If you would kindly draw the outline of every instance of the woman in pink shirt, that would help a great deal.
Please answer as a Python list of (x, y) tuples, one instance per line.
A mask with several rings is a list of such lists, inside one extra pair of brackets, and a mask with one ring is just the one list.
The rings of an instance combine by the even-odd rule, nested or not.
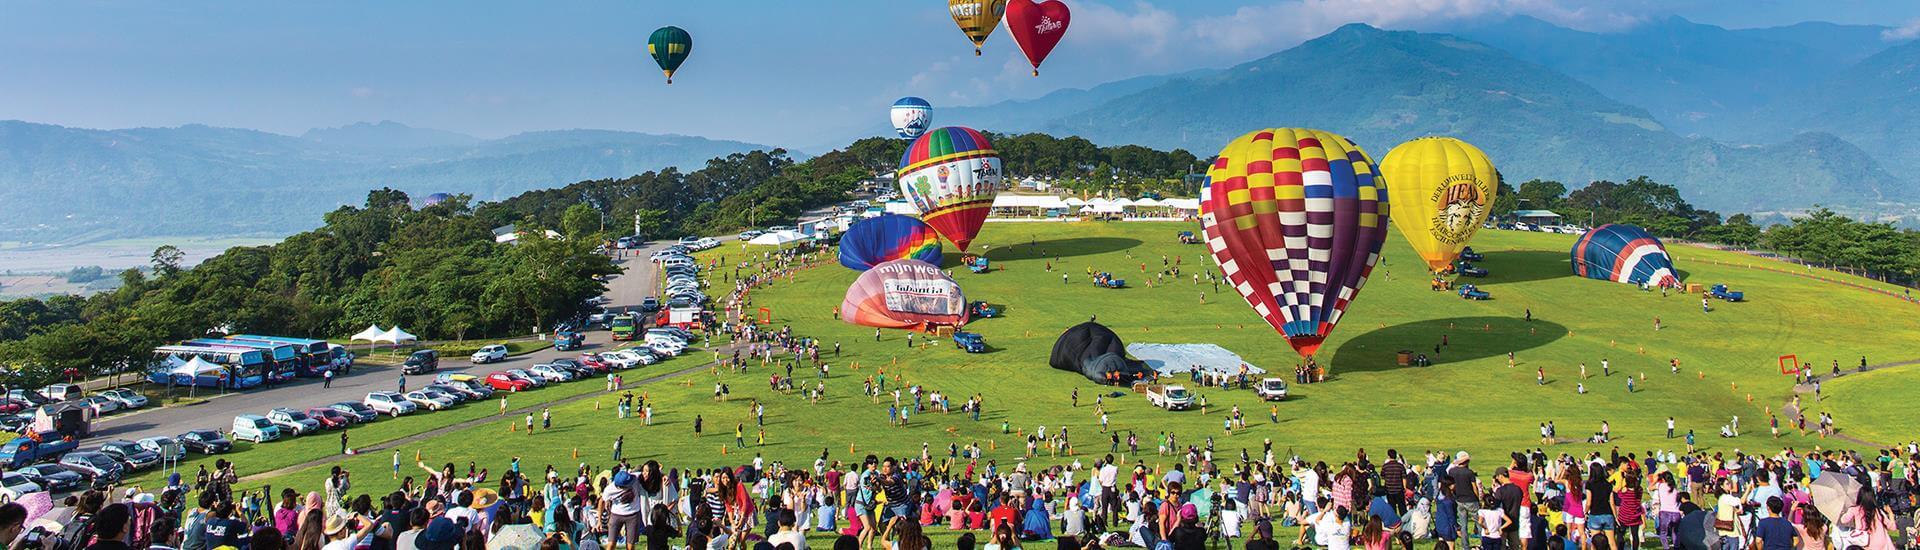
[(1891, 513), (1881, 507), (1872, 491), (1861, 491), (1857, 501), (1857, 506), (1842, 515), (1841, 523), (1855, 525), (1855, 530), (1844, 544), (1861, 546), (1867, 550), (1895, 550), (1890, 534), (1896, 527)]
[(1671, 472), (1660, 472), (1654, 485), (1654, 494), (1656, 501), (1656, 529), (1662, 548), (1673, 548), (1678, 542), (1677, 527), (1683, 516), (1679, 504), (1679, 491)]

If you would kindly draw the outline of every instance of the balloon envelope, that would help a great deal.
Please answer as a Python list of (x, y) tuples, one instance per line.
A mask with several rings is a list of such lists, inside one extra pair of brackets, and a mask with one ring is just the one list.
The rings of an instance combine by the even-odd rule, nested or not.
[(446, 193), (433, 193), (426, 197), (423, 202), (423, 206), (433, 206), (445, 201), (452, 197)]
[(855, 222), (839, 240), (839, 262), (844, 266), (857, 271), (864, 271), (884, 262), (908, 258), (938, 266), (943, 259), (939, 235), (927, 224), (913, 217), (895, 214), (884, 215)]
[(1575, 274), (1584, 277), (1633, 284), (1646, 284), (1655, 286), (1678, 287), (1679, 281), (1669, 255), (1660, 241), (1641, 227), (1621, 224), (1606, 224), (1589, 230), (1577, 240), (1571, 251), (1572, 267)]
[(665, 75), (668, 83), (671, 83), (673, 74), (690, 54), (691, 38), (687, 32), (675, 26), (667, 26), (656, 30), (650, 36), (648, 42), (648, 51)]
[(986, 137), (976, 130), (962, 127), (942, 127), (923, 134), (908, 147), (899, 165), (899, 184), (903, 195), (921, 214), (921, 218), (964, 252), (982, 225), (1003, 180), (1001, 159)]
[(911, 139), (916, 138), (925, 133), (931, 124), (931, 105), (924, 99), (917, 97), (903, 97), (893, 104), (890, 111), (890, 120), (899, 137)]
[(1065, 2), (1061, 0), (1011, 0), (1007, 6), (1006, 19), (1010, 34), (1034, 69), (1034, 75), (1038, 77), (1038, 68), (1065, 34), (1069, 26), (1071, 13)]
[(1388, 202), (1370, 156), (1343, 136), (1319, 130), (1282, 128), (1251, 132), (1227, 144), (1209, 170), (1200, 201), (1203, 230), (1214, 259), (1241, 296), (1303, 356), (1312, 355), (1336, 325), (1377, 262), (1386, 233)]
[(936, 266), (913, 259), (902, 259), (879, 264), (861, 274), (848, 289), (840, 309), (841, 318), (847, 323), (874, 327), (924, 329), (930, 325), (961, 325), (967, 320), (966, 301), (958, 284)]
[(976, 48), (976, 56), (980, 55), (984, 43), (999, 24), (1006, 11), (1007, 0), (949, 0), (949, 9), (951, 17)]
[(1472, 145), (1451, 137), (1423, 137), (1398, 145), (1382, 159), (1380, 170), (1386, 179), (1389, 198), (1394, 207), (1392, 222), (1433, 272), (1448, 272), (1473, 235), (1487, 219), (1497, 192), (1499, 176), (1491, 162), (1483, 152)]

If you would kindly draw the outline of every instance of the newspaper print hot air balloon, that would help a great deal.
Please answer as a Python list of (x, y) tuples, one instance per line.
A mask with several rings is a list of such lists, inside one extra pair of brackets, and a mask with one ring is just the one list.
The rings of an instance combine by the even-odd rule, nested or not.
[(949, 0), (949, 11), (951, 17), (975, 47), (976, 56), (982, 55), (981, 47), (998, 26), (1005, 13), (1007, 0)]
[(1206, 242), (1226, 278), (1262, 318), (1280, 332), (1301, 356), (1312, 356), (1341, 319), (1378, 261), (1388, 222), (1388, 199), (1371, 157), (1350, 140), (1330, 132), (1309, 129), (1281, 128), (1254, 131), (1229, 142), (1209, 169), (1199, 204)]
[(901, 98), (894, 103), (890, 110), (890, 120), (899, 137), (909, 139), (916, 138), (925, 133), (931, 126), (932, 120), (931, 116), (932, 106), (925, 99), (910, 96)]
[(1607, 224), (1588, 230), (1571, 248), (1572, 269), (1577, 276), (1640, 285), (1671, 287), (1681, 286), (1676, 270), (1663, 244), (1646, 230), (1637, 226), (1621, 224)]
[(879, 264), (861, 274), (849, 287), (840, 308), (841, 319), (848, 323), (865, 326), (924, 330), (934, 325), (957, 326), (967, 321), (966, 300), (958, 284), (937, 266), (914, 259), (902, 259)]
[(841, 237), (839, 243), (839, 262), (850, 270), (863, 271), (883, 262), (910, 258), (938, 266), (943, 260), (939, 234), (932, 228), (917, 218), (896, 214), (883, 215), (855, 222)]
[(1389, 197), (1394, 207), (1393, 223), (1432, 272), (1443, 273), (1453, 270), (1453, 263), (1491, 212), (1499, 184), (1499, 176), (1491, 160), (1477, 147), (1452, 137), (1423, 137), (1398, 145), (1382, 159), (1380, 169), (1388, 183)]
[(976, 130), (963, 127), (942, 127), (921, 135), (905, 151), (897, 172), (902, 193), (921, 215), (921, 219), (953, 243), (960, 250), (965, 251), (982, 226), (1003, 181), (1002, 164), (997, 152), (985, 136)]
[(691, 36), (684, 30), (674, 26), (666, 26), (656, 30), (650, 35), (647, 46), (649, 55), (653, 58), (665, 75), (667, 83), (671, 85), (673, 75), (690, 54), (691, 46)]

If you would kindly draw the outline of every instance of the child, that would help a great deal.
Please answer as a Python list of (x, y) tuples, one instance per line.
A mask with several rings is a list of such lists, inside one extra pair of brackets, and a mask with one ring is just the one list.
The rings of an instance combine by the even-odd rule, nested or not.
[(1500, 537), (1506, 528), (1514, 524), (1490, 492), (1481, 495), (1482, 507), (1477, 516), (1481, 530), (1482, 550), (1503, 550), (1504, 546)]

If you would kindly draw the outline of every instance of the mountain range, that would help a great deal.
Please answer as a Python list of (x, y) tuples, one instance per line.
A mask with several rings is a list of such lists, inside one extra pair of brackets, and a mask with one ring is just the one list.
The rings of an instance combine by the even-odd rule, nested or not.
[(436, 192), (467, 193), (482, 201), (503, 199), (528, 190), (559, 186), (584, 180), (626, 176), (673, 166), (700, 167), (709, 159), (769, 146), (696, 137), (596, 130), (535, 131), (492, 140), (386, 122), (309, 131), (298, 137), (251, 130), (191, 125), (181, 127), (92, 130), (16, 121), (0, 121), (0, 204), (7, 204), (7, 215), (0, 218), (0, 240), (86, 238), (155, 235), (281, 234), (313, 227), (323, 213), (343, 205), (360, 204), (369, 189), (387, 186), (421, 195)]

